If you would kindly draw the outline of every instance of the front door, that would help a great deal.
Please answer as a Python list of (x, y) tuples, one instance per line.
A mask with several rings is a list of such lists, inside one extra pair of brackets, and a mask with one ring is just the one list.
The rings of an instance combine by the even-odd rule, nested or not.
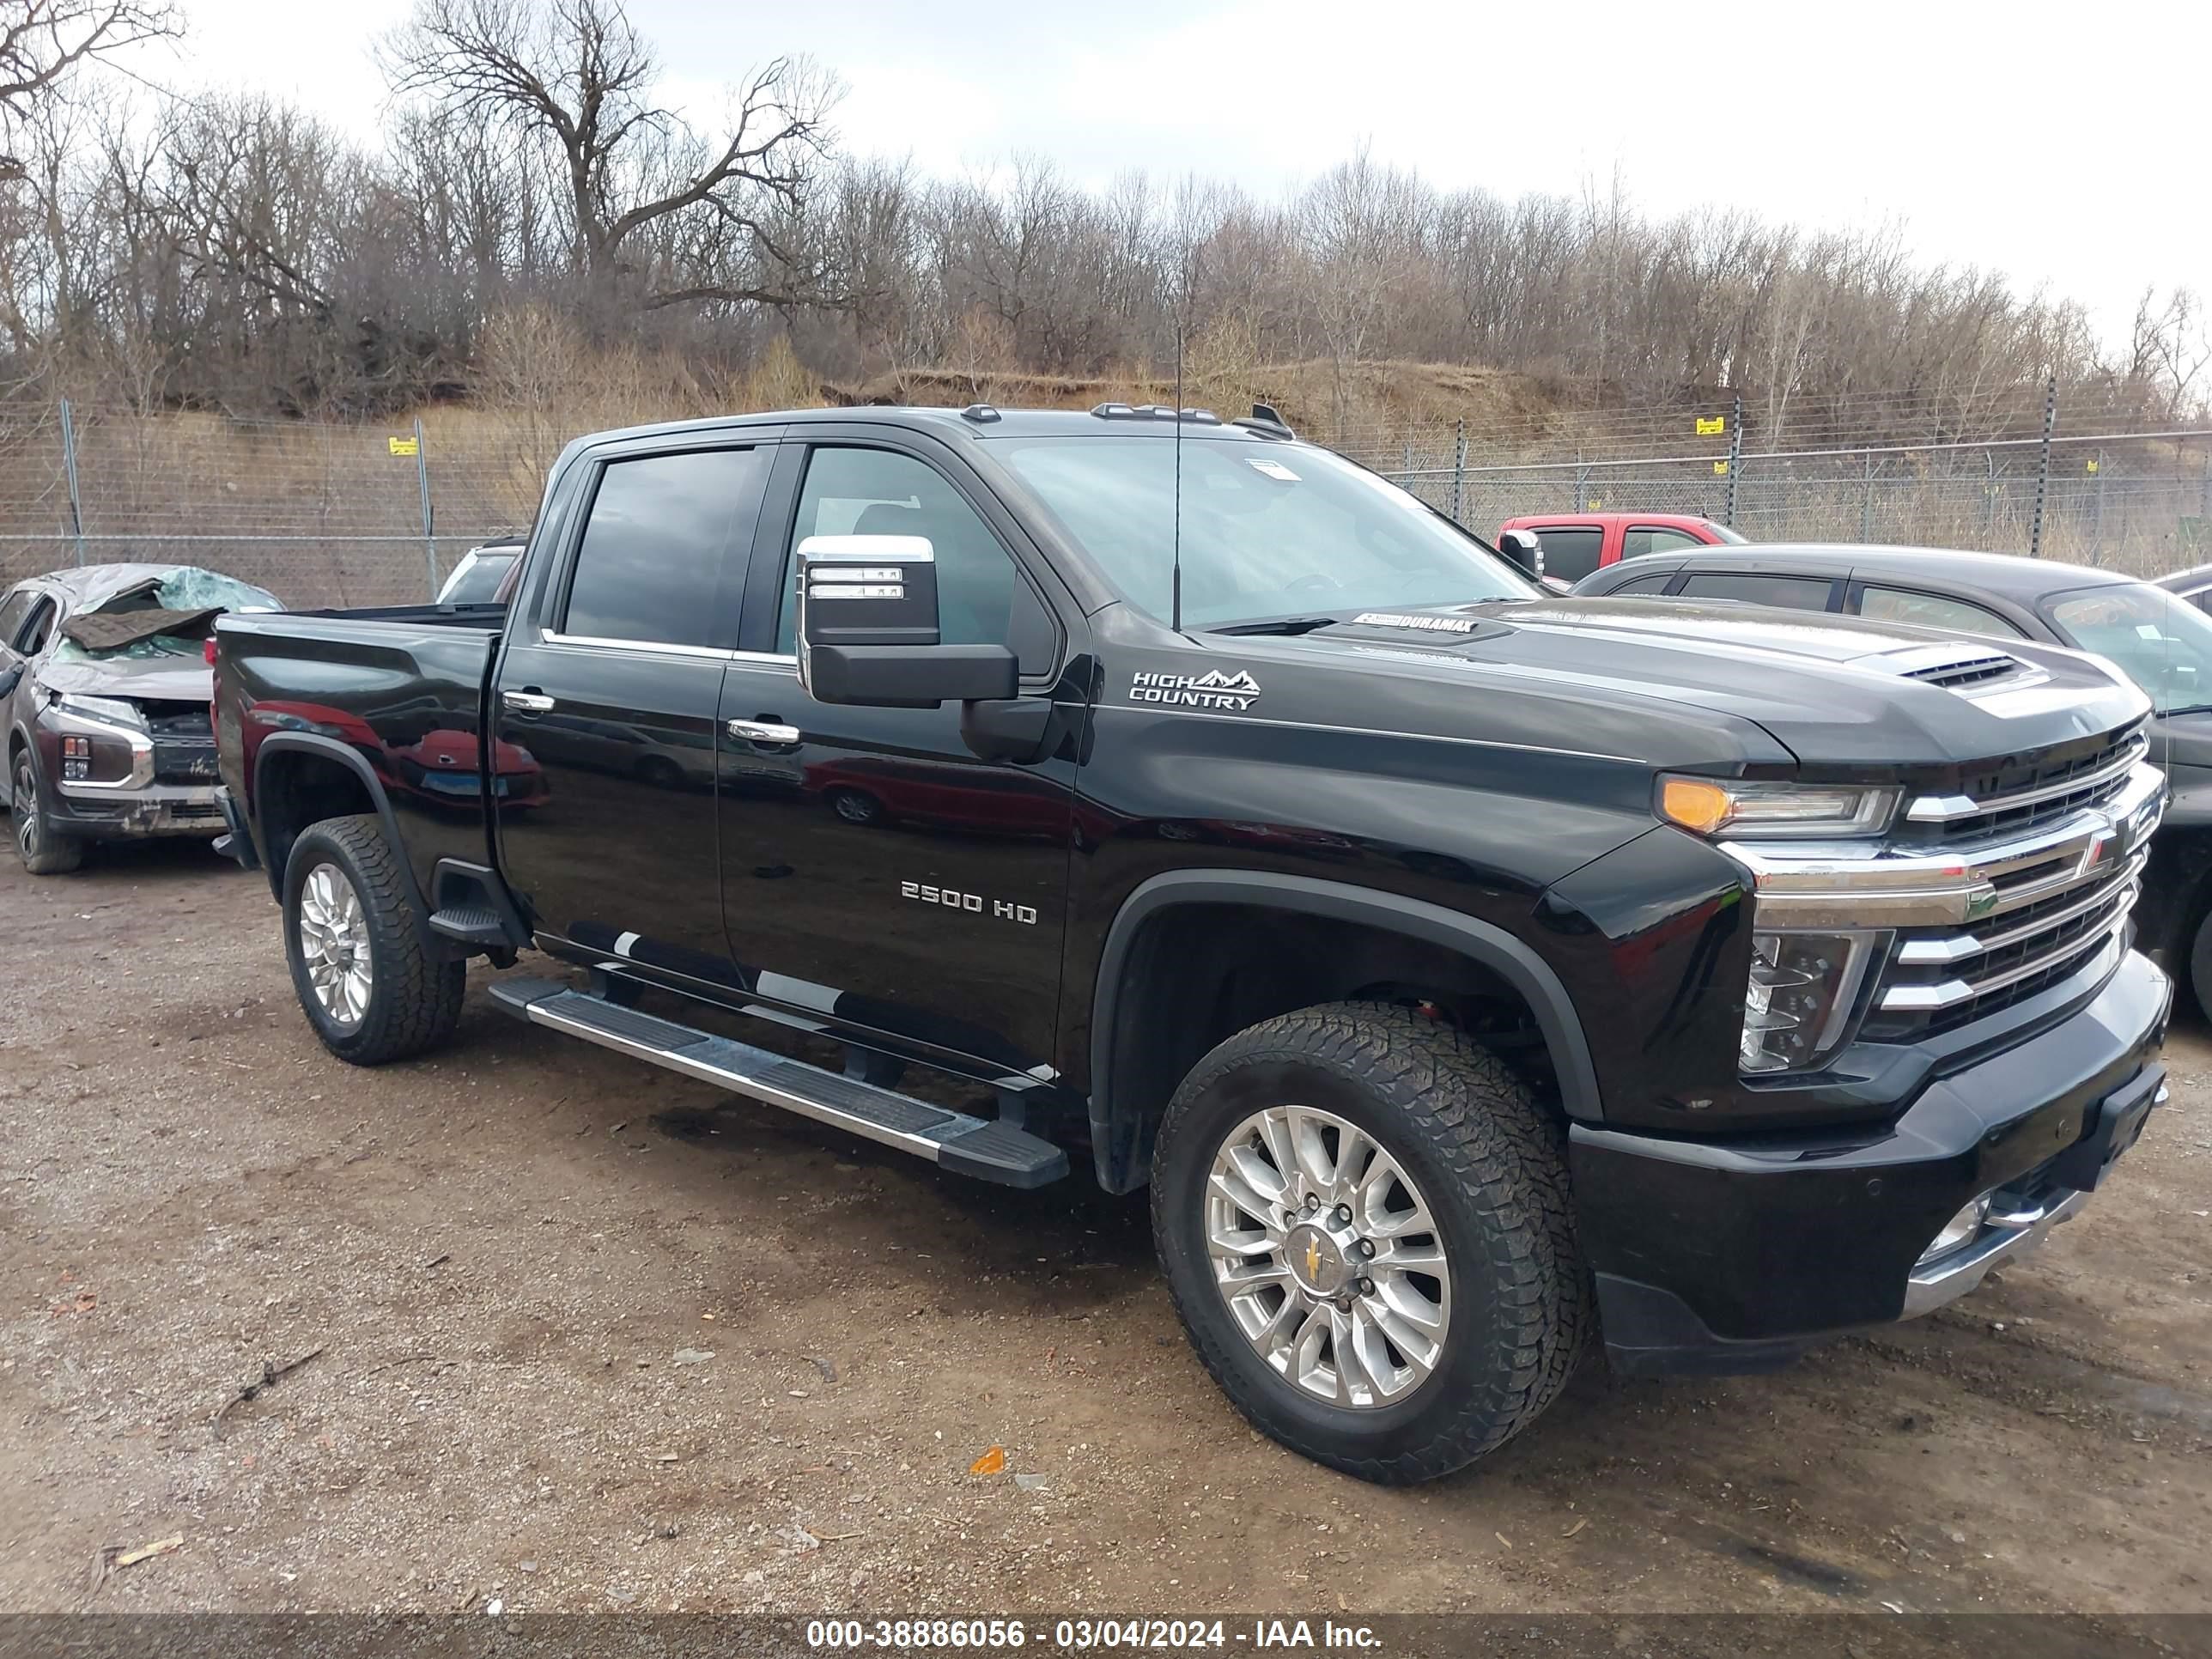
[(514, 606), (494, 697), (493, 776), (503, 867), (542, 934), (689, 980), (726, 981), (726, 942), (719, 913), (715, 808), (717, 708), (734, 638), (737, 600), (773, 448), (772, 444), (595, 458), (575, 510), (539, 532), (556, 538), (556, 562)]
[(1073, 763), (1056, 757), (1030, 764), (980, 761), (962, 738), (958, 705), (926, 710), (836, 707), (813, 702), (798, 685), (792, 630), (790, 556), (797, 541), (811, 534), (887, 533), (925, 535), (936, 553), (942, 639), (948, 643), (1007, 642), (1021, 656), (1024, 687), (1048, 690), (1066, 648), (1051, 612), (1011, 550), (1019, 529), (964, 468), (921, 447), (899, 448), (880, 437), (786, 444), (764, 513), (743, 626), (746, 646), (728, 665), (721, 701), (725, 754), (720, 811), (724, 913), (732, 953), (763, 999), (872, 1035), (1036, 1075), (1052, 1055), (1070, 849)]

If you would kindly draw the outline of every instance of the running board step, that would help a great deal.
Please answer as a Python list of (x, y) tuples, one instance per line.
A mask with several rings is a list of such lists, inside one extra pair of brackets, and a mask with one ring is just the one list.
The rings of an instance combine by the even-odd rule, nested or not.
[(431, 931), (447, 939), (484, 949), (507, 948), (513, 944), (498, 913), (489, 906), (453, 905), (435, 911), (428, 921)]
[(1066, 1176), (1070, 1167), (1065, 1150), (1008, 1123), (966, 1115), (738, 1042), (628, 1008), (553, 981), (517, 976), (489, 986), (495, 1005), (516, 1016), (928, 1159), (956, 1172), (1020, 1188), (1041, 1186)]

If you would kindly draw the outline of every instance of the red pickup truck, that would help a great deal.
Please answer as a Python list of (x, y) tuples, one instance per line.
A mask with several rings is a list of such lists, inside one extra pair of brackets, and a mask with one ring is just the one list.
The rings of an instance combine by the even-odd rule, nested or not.
[(1535, 532), (1542, 550), (1544, 575), (1570, 585), (1601, 568), (1645, 554), (1680, 550), (1703, 545), (1741, 544), (1748, 539), (1728, 526), (1698, 515), (1652, 513), (1592, 513), (1520, 516), (1504, 520), (1499, 532), (1519, 529)]

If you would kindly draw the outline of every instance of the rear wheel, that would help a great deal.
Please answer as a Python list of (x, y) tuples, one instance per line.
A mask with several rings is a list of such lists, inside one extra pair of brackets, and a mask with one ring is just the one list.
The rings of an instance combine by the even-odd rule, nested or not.
[(377, 817), (362, 815), (318, 822), (298, 837), (287, 861), (283, 909), (287, 949), (296, 994), (320, 1041), (337, 1056), (357, 1065), (375, 1065), (413, 1056), (444, 1042), (456, 1026), (465, 987), (465, 963), (428, 945), (398, 852), (387, 844)]
[(10, 805), (14, 842), (27, 872), (35, 875), (65, 873), (77, 870), (83, 859), (83, 843), (80, 839), (56, 834), (48, 824), (40, 806), (40, 792), (33, 754), (27, 744), (18, 748), (11, 771)]
[(1504, 1443), (1545, 1410), (1572, 1373), (1592, 1323), (1589, 1284), (1573, 1237), (1561, 1133), (1504, 1066), (1452, 1029), (1386, 1004), (1337, 1004), (1279, 1017), (1231, 1037), (1196, 1066), (1170, 1105), (1156, 1149), (1152, 1186), (1155, 1235), (1176, 1307), (1206, 1368), (1254, 1425), (1297, 1451), (1364, 1479), (1396, 1483), (1443, 1475)]

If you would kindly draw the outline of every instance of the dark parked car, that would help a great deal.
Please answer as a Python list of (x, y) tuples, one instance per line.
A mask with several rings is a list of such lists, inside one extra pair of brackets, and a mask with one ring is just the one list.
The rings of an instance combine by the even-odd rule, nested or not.
[(2142, 877), (2142, 897), (2136, 908), (2138, 946), (2179, 979), (2190, 980), (2200, 1006), (2212, 1015), (2212, 619), (2185, 597), (2212, 581), (2212, 568), (2153, 583), (2114, 571), (1994, 554), (1881, 546), (1766, 545), (1650, 557), (1601, 569), (1576, 585), (1576, 595), (1725, 599), (1859, 617), (1884, 625), (1905, 623), (1991, 639), (2051, 643), (2100, 654), (2142, 686), (2153, 700), (2148, 754), (2169, 770), (2174, 798)]
[[(1172, 1296), (1202, 1360), (1253, 1423), (1297, 1450), (1370, 1480), (1437, 1476), (1494, 1449), (1543, 1411), (1595, 1337), (1626, 1371), (1762, 1369), (1836, 1333), (1917, 1315), (1954, 1299), (2084, 1205), (2162, 1100), (2168, 980), (2126, 944), (2134, 853), (2156, 826), (2167, 786), (2142, 758), (2144, 693), (2078, 653), (2022, 642), (2014, 659), (1940, 635), (1711, 605), (1547, 599), (1477, 537), (1276, 421), (1110, 404), (1079, 412), (845, 408), (697, 422), (579, 439), (558, 460), (511, 605), (223, 618), (217, 633), (223, 780), (236, 854), (268, 869), (303, 1016), (332, 1054), (362, 1066), (420, 1054), (455, 1033), (469, 957), (543, 952), (574, 973), (497, 978), (488, 998), (514, 1018), (808, 1116), (973, 1177), (1030, 1188), (1088, 1169), (1113, 1193), (1151, 1184), (1154, 1233)], [(550, 781), (544, 809), (464, 787), (440, 811), (389, 787), (369, 758), (429, 729), (524, 745)], [(714, 791), (623, 760), (609, 724), (804, 782)], [(371, 728), (371, 740), (278, 728), (247, 750), (258, 709), (310, 690)], [(842, 1046), (842, 1069), (775, 1052), (794, 1030)]]
[(217, 837), (225, 827), (216, 800), (216, 750), (210, 722), (211, 672), (205, 650), (213, 617), (224, 610), (275, 611), (282, 607), (264, 589), (198, 567), (120, 563), (64, 569), (20, 582), (0, 600), (0, 725), (4, 725), (15, 846), (26, 868), (34, 874), (61, 873), (78, 867), (87, 842), (160, 836)]

